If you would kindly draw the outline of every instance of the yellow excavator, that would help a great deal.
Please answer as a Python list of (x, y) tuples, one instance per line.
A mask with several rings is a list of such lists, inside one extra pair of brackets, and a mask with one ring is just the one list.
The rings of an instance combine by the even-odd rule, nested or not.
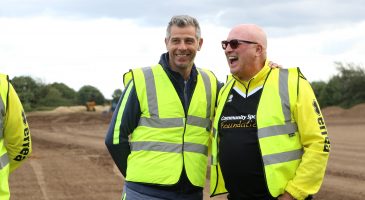
[(96, 102), (94, 101), (89, 101), (87, 102), (86, 103), (86, 109), (89, 113), (89, 111), (95, 112), (96, 110), (95, 106), (96, 108)]

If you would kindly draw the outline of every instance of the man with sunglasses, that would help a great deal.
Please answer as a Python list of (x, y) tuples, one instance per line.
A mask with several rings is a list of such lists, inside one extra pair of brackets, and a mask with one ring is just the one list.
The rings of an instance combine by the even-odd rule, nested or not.
[(132, 70), (124, 75), (125, 88), (114, 113), (105, 141), (107, 147), (117, 166), (125, 178), (125, 182), (122, 199), (130, 200), (160, 200), (164, 199), (177, 200), (202, 200), (206, 177), (208, 149), (208, 144), (218, 88), (218, 82), (213, 73), (208, 70), (197, 68), (194, 63), (194, 59), (203, 44), (199, 23), (195, 18), (185, 15), (172, 17), (168, 25), (165, 40), (166, 47), (168, 52), (161, 55), (159, 63), (153, 66)]
[(304, 77), (298, 68), (282, 69), (271, 69), (268, 65), (268, 61), (266, 53), (267, 41), (265, 32), (257, 25), (243, 24), (234, 27), (229, 33), (227, 40), (221, 42), (227, 59), (231, 74), (224, 87), (220, 90), (215, 118), (213, 124), (213, 132), (211, 178), (211, 195), (213, 196), (229, 192), (228, 199), (239, 200), (249, 199), (262, 200), (278, 199), (282, 200), (303, 199), (311, 199), (312, 195), (318, 192), (324, 176), (330, 149), (330, 145), (324, 120), (312, 89), (309, 83)]

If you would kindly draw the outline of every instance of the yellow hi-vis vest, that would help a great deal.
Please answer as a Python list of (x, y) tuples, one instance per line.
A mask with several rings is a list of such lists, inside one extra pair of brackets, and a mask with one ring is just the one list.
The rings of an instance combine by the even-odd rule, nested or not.
[(9, 171), (10, 170), (9, 165), (9, 159), (6, 148), (5, 149), (4, 138), (4, 124), (6, 112), (7, 103), (8, 87), (8, 79), (7, 75), (0, 74), (0, 197), (5, 199), (9, 199), (10, 197), (9, 187), (8, 183)]
[(204, 187), (206, 179), (208, 144), (210, 135), (211, 123), (213, 119), (217, 88), (217, 81), (213, 73), (207, 70), (198, 69), (197, 83), (186, 115), (183, 106), (177, 93), (171, 81), (161, 65), (132, 70), (133, 80), (140, 105), (141, 113), (139, 124), (130, 136), (131, 153), (128, 158), (127, 172), (126, 181), (139, 182), (164, 185), (171, 185), (177, 183), (179, 179), (184, 165), (188, 177), (192, 184), (196, 186)]
[[(265, 82), (257, 111), (257, 124), (259, 144), (263, 162), (266, 181), (268, 189), (272, 196), (276, 197), (283, 193), (288, 181), (292, 179), (295, 175), (296, 170), (300, 163), (303, 151), (296, 123), (293, 118), (292, 112), (296, 103), (299, 77), (299, 68), (291, 68), (289, 69), (272, 69)], [(228, 192), (225, 188), (223, 179), (218, 161), (219, 157), (218, 146), (218, 122), (231, 89), (234, 85), (235, 79), (231, 78), (221, 90), (218, 99), (218, 105), (214, 122), (212, 150), (211, 181), (210, 190), (211, 196)]]

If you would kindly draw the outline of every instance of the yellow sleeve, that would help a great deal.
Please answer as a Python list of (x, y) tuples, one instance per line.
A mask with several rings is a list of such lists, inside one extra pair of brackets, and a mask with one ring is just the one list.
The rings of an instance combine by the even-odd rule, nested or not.
[(26, 118), (22, 105), (12, 85), (9, 83), (9, 91), (7, 108), (5, 120), (4, 125), (4, 134), (5, 146), (7, 150), (9, 158), (10, 168), (10, 172), (14, 171), (31, 153), (31, 140), (29, 127)]
[(295, 111), (294, 109), (294, 117), (297, 124), (304, 152), (301, 163), (297, 169), (295, 177), (287, 183), (286, 191), (288, 192), (297, 199), (303, 199), (310, 195), (317, 193), (323, 181), (328, 159), (330, 147), (327, 130), (320, 108), (313, 91), (308, 81), (302, 78), (299, 78), (299, 85), (298, 98)]

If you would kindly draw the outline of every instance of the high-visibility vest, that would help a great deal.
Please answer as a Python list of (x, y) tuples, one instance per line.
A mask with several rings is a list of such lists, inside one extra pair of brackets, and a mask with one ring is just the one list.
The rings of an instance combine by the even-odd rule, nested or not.
[(133, 79), (132, 75), (133, 77), (132, 71), (129, 72), (125, 73), (123, 76), (123, 83), (125, 87), (126, 87), (129, 82), (130, 81)]
[(9, 158), (4, 143), (4, 123), (6, 114), (8, 89), (8, 76), (6, 75), (0, 74), (0, 199), (9, 199), (10, 197), (9, 187), (8, 183), (9, 171)]
[[(295, 175), (296, 170), (300, 163), (303, 152), (303, 148), (300, 139), (296, 122), (294, 121), (292, 113), (297, 99), (299, 72), (299, 68), (292, 68), (288, 69), (272, 69), (268, 76), (263, 88), (262, 94), (259, 103), (257, 113), (257, 124), (259, 145), (264, 167), (264, 171), (268, 189), (272, 196), (276, 197), (283, 193), (286, 185)], [(218, 105), (214, 122), (212, 152), (211, 179), (211, 195), (213, 196), (227, 192), (224, 186), (224, 182), (218, 161), (218, 123), (230, 91), (234, 85), (235, 81), (232, 77), (221, 90), (218, 99)]]
[(211, 125), (213, 118), (217, 88), (217, 81), (213, 73), (207, 70), (198, 69), (197, 83), (188, 108), (187, 114), (185, 114), (183, 105), (171, 81), (161, 65), (132, 70), (134, 83), (141, 110), (141, 115), (139, 124), (130, 136), (131, 153), (128, 158), (127, 172), (126, 181), (166, 185), (171, 185), (177, 183), (179, 179), (184, 165), (188, 177), (192, 184), (196, 186), (204, 187), (206, 178), (208, 147)]

